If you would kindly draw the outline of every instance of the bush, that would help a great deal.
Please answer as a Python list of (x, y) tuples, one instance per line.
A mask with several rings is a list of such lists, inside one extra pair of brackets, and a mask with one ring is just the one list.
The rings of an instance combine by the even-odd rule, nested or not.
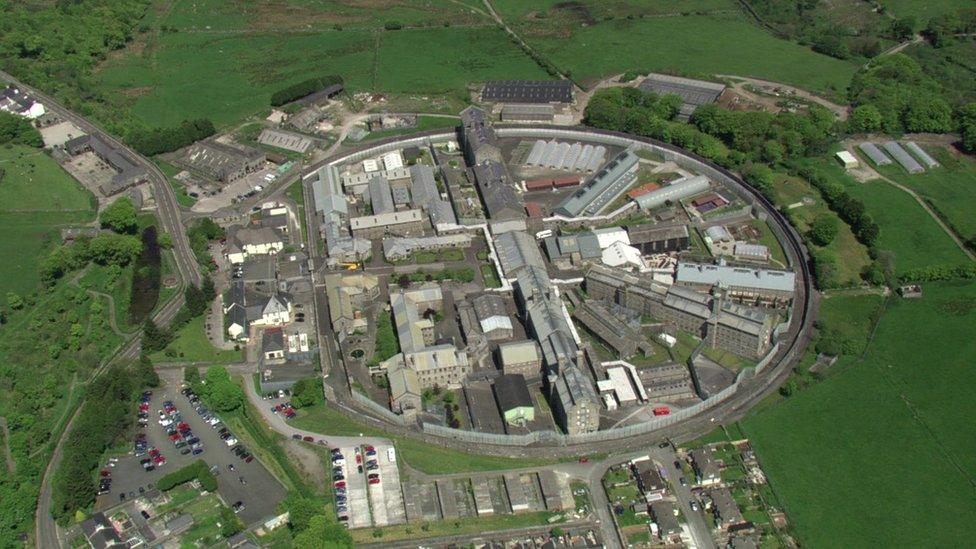
[(6, 143), (25, 145), (39, 148), (43, 146), (43, 141), (41, 135), (33, 126), (29, 120), (20, 116), (0, 111), (0, 144), (8, 144)]
[(812, 223), (808, 233), (811, 240), (819, 246), (827, 246), (834, 240), (838, 232), (838, 225), (835, 216), (824, 214), (817, 217)]
[(324, 397), (322, 383), (322, 379), (317, 377), (299, 380), (292, 388), (292, 394), (291, 403), (297, 408), (312, 406), (323, 401)]
[(302, 98), (335, 85), (343, 86), (343, 79), (337, 75), (326, 75), (321, 77), (312, 78), (302, 81), (277, 91), (271, 95), (270, 102), (271, 106), (280, 106)]
[(132, 201), (127, 197), (122, 197), (109, 204), (99, 215), (99, 220), (103, 228), (107, 228), (121, 234), (135, 234), (138, 228), (138, 213)]
[(195, 480), (199, 481), (202, 489), (207, 491), (212, 492), (217, 490), (217, 478), (210, 472), (209, 467), (205, 461), (200, 459), (182, 468), (163, 476), (157, 481), (156, 486), (159, 490), (167, 491), (179, 485)]
[(174, 151), (206, 138), (217, 133), (213, 123), (208, 119), (195, 119), (182, 122), (179, 126), (171, 128), (162, 128), (140, 129), (131, 130), (127, 136), (127, 142), (136, 150), (143, 155), (150, 156)]

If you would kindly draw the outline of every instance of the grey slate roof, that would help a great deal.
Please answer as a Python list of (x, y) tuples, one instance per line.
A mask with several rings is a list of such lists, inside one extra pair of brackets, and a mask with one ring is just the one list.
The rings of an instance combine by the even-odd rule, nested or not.
[(679, 262), (677, 267), (676, 282), (681, 283), (712, 285), (721, 284), (732, 287), (747, 288), (786, 292), (793, 292), (795, 287), (795, 272), (785, 271), (693, 263), (689, 262)]
[(488, 102), (537, 103), (572, 103), (572, 82), (568, 80), (542, 81), (520, 80), (503, 80), (501, 81), (490, 81), (486, 83), (482, 91), (482, 100)]
[(512, 186), (502, 164), (492, 161), (487, 161), (472, 167), (480, 195), (485, 205), (486, 212), (491, 219), (516, 219), (525, 217), (523, 204)]
[(494, 383), (494, 388), (495, 396), (503, 413), (521, 407), (533, 408), (533, 401), (528, 389), (524, 376), (520, 374), (507, 374), (497, 377)]
[(582, 215), (593, 215), (597, 214), (617, 197), (627, 190), (636, 179), (636, 173), (633, 169), (639, 161), (638, 157), (629, 150), (625, 150), (619, 154), (605, 166), (559, 204), (554, 211), (558, 214), (569, 217), (576, 217)]

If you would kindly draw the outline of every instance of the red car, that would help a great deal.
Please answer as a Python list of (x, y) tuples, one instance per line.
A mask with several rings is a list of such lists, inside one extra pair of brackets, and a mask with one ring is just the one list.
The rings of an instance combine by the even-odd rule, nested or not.
[(373, 485), (380, 484), (380, 479), (378, 478), (373, 478), (368, 481), (369, 484)]
[(154, 458), (154, 464), (158, 466), (162, 465), (166, 463), (166, 458), (161, 455)]
[(306, 436), (302, 439), (306, 442), (312, 442), (314, 441), (313, 437), (309, 436)]
[(373, 452), (375, 451), (375, 447), (371, 445), (366, 445), (365, 448), (367, 452)]
[(141, 412), (148, 412), (149, 408), (148, 402), (143, 404), (141, 404), (139, 409), (140, 409)]
[(159, 456), (160, 454), (158, 450), (154, 448), (149, 451), (149, 453), (150, 457), (155, 458)]
[(176, 442), (180, 440), (182, 438), (181, 435), (177, 434), (172, 434), (174, 435), (170, 435), (169, 438), (171, 441)]
[(111, 477), (111, 472), (107, 470), (101, 470), (100, 472), (100, 476), (103, 477)]
[(338, 481), (334, 483), (334, 487), (337, 488), (344, 488), (346, 487), (346, 483), (343, 481)]
[(180, 422), (177, 427), (177, 429), (181, 431), (190, 429), (190, 426), (185, 422)]
[(358, 454), (356, 456), (356, 461), (357, 465), (362, 464), (362, 456)]
[(589, 461), (588, 457), (584, 456), (583, 456), (579, 458), (579, 463), (584, 464), (589, 462)]

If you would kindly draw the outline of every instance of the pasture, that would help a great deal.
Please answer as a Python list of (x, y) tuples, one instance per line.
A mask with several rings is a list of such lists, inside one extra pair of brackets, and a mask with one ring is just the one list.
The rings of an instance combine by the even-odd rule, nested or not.
[[(500, 10), (510, 16), (509, 20), (526, 41), (563, 71), (568, 71), (577, 82), (590, 83), (610, 75), (636, 69), (678, 73), (690, 76), (707, 76), (715, 74), (730, 74), (770, 79), (834, 95), (843, 93), (856, 68), (855, 64), (818, 54), (806, 47), (777, 38), (752, 23), (731, 3), (703, 2), (701, 9), (681, 3), (666, 11), (658, 13), (634, 10), (646, 16), (610, 16), (603, 12), (609, 8), (586, 2), (586, 11), (570, 10), (561, 4), (550, 9), (530, 11), (515, 7), (515, 2), (503, 2)], [(700, 16), (697, 11), (712, 12)]]
[(39, 284), (37, 265), (60, 239), (59, 228), (68, 224), (92, 221), (94, 217), (93, 196), (83, 188), (48, 155), (36, 149), (22, 146), (5, 146), (0, 149), (0, 167), (6, 172), (0, 184), (0, 252), (6, 259), (0, 266), (0, 296), (10, 292), (25, 294), (35, 291)]
[(893, 253), (896, 272), (902, 272), (915, 268), (935, 265), (967, 263), (969, 260), (937, 223), (909, 194), (886, 183), (875, 180), (848, 189), (851, 195), (864, 201), (867, 210), (881, 228), (877, 244), (878, 249), (889, 251)]
[(915, 175), (908, 174), (899, 166), (894, 165), (878, 168), (882, 174), (912, 189), (927, 200), (946, 217), (961, 235), (964, 240), (976, 237), (976, 161), (969, 157), (954, 155), (942, 148), (926, 147), (926, 150), (940, 162), (941, 166)]
[(375, 91), (395, 94), (432, 95), (449, 94), (466, 100), (468, 83), (493, 78), (547, 78), (546, 74), (496, 27), (468, 28), (405, 29), (400, 31), (343, 30), (300, 33), (173, 33), (160, 35), (150, 55), (128, 54), (107, 62), (96, 75), (99, 89), (124, 109), (148, 125), (175, 125), (186, 118), (207, 117), (223, 128), (267, 108), (272, 92), (313, 75), (338, 74), (344, 78), (348, 91)]
[(922, 28), (930, 18), (949, 13), (953, 13), (964, 8), (971, 8), (973, 3), (968, 0), (881, 0), (880, 3), (895, 17), (914, 16)]
[(863, 362), (850, 359), (824, 381), (748, 417), (742, 425), (755, 446), (774, 489), (786, 508), (801, 542), (808, 547), (919, 546), (961, 546), (976, 533), (976, 501), (972, 499), (971, 473), (976, 467), (976, 439), (968, 423), (975, 406), (968, 392), (976, 381), (976, 370), (970, 368), (976, 354), (970, 331), (976, 319), (976, 283), (926, 283), (922, 300), (894, 300), (884, 314)]

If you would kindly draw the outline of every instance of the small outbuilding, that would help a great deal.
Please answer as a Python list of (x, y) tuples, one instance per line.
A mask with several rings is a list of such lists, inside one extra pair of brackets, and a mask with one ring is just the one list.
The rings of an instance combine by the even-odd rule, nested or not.
[(853, 154), (846, 150), (843, 150), (836, 153), (835, 156), (837, 159), (845, 169), (851, 169), (859, 167), (859, 161)]

